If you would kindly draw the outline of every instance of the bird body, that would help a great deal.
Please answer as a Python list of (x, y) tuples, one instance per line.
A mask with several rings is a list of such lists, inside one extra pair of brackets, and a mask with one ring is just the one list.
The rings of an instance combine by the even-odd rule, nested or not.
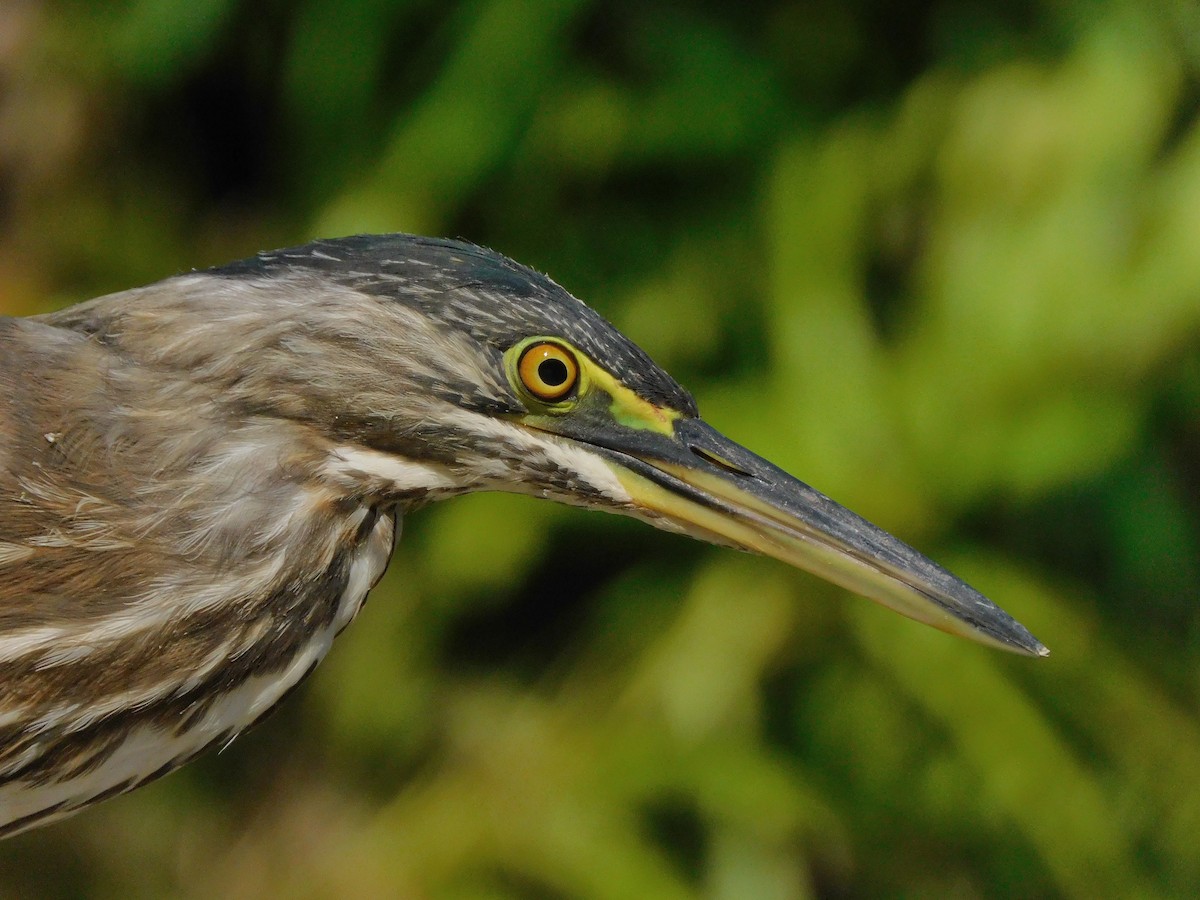
[[(338, 457), (338, 442), (322, 440), (302, 425), (271, 422), (227, 408), (219, 387), (179, 383), (166, 372), (145, 372), (115, 351), (46, 323), (8, 320), (0, 324), (0, 384), (6, 445), (0, 457), (0, 578), (3, 600), (0, 617), (0, 828), (14, 830), (70, 810), (76, 800), (127, 790), (194, 757), (209, 745), (225, 743), (264, 714), (320, 660), (386, 567), (395, 534), (395, 503), (371, 492), (376, 475), (357, 471), (367, 454)], [(190, 423), (183, 432), (164, 423), (181, 418)]]
[(48, 316), (0, 319), (0, 836), (44, 823), (166, 773), (256, 723), (317, 665), (385, 570), (404, 514), (425, 503), (473, 490), (508, 490), (636, 516), (653, 524), (794, 561), (933, 624), (1024, 652), (1045, 652), (1026, 631), (948, 572), (702, 425), (690, 395), (609, 324), (546, 277), (486, 250), (459, 242), (387, 234), (323, 241), (101, 298)]

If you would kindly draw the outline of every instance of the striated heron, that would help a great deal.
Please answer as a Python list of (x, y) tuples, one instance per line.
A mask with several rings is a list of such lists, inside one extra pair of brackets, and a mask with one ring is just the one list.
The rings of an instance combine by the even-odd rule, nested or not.
[(906, 545), (716, 432), (699, 418), (693, 398), (622, 334), (550, 279), (491, 251), (462, 242), (389, 234), (320, 241), (97, 299), (49, 316), (0, 319), (0, 834), (11, 834), (137, 787), (230, 740), (271, 711), (319, 662), (385, 570), (404, 514), (421, 504), (476, 490), (514, 491), (631, 516), (714, 543), (755, 551), (804, 568), (938, 628), (1019, 653), (1046, 655), (1032, 634), (975, 590)]

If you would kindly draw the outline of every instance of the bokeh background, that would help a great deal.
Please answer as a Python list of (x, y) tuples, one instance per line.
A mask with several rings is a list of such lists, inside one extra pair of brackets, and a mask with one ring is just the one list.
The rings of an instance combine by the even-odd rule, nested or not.
[(1015, 658), (939, 634), (770, 561), (701, 546), (632, 522), (508, 496), (469, 497), (411, 516), (389, 575), (315, 677), (270, 720), (223, 751), (132, 795), (0, 844), (2, 897), (800, 898), (881, 897), (1185, 897), (1200, 890), (1200, 12), (1188, 0), (844, 0), (667, 2), (663, 0), (119, 0), (3, 0), (0, 4), (0, 312), (25, 315), (309, 238), (372, 230), (466, 236), (542, 269), (607, 315), (691, 388), (712, 423), (955, 569), (1024, 621), (1054, 652), (1048, 661)]

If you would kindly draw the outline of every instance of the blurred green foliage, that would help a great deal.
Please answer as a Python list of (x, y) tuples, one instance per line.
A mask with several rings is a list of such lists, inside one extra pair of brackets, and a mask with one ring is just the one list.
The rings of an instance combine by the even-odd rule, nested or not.
[(1186, 2), (878, 0), (775, 2), (282, 0), (12, 0), (0, 7), (0, 311), (21, 315), (316, 236), (398, 230), (466, 236), (541, 268), (606, 314), (694, 390), (708, 420), (948, 564), (1024, 620), (1055, 653), (1047, 662), (1011, 658), (915, 625), (774, 563), (707, 548), (627, 522), (500, 495), (467, 498), (411, 516), (389, 576), (306, 689), (253, 734), (162, 782), (62, 823), (0, 844), (0, 895), (29, 897), (386, 896), (421, 898), (1179, 897), (1200, 894), (1200, 17)]

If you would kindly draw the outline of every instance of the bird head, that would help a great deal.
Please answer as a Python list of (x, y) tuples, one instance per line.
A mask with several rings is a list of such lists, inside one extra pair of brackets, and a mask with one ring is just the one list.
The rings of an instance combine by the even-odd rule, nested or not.
[(330, 449), (323, 472), (347, 490), (376, 495), (402, 507), (474, 489), (513, 491), (633, 516), (658, 527), (765, 555), (812, 572), (936, 628), (1021, 654), (1045, 655), (1045, 649), (1027, 630), (976, 590), (905, 544), (715, 430), (700, 418), (694, 399), (623, 334), (549, 278), (486, 249), (456, 241), (387, 234), (322, 241), (183, 276), (147, 289), (134, 304), (126, 292), (118, 309), (106, 309), (104, 298), (61, 315), (160, 370), (187, 371), (189, 381), (218, 385), (224, 402), (241, 414), (288, 420), (319, 431)]

